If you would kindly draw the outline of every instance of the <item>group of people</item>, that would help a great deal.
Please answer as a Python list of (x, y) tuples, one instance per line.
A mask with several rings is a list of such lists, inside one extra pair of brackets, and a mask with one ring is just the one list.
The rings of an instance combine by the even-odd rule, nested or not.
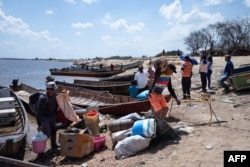
[[(167, 104), (168, 102), (162, 94), (163, 90), (167, 87), (171, 95), (176, 101), (179, 106), (181, 102), (176, 95), (174, 89), (172, 88), (171, 77), (173, 73), (176, 73), (176, 68), (174, 64), (168, 64), (166, 60), (162, 59), (158, 59), (160, 60), (156, 65), (154, 72), (150, 66), (149, 70), (147, 72), (143, 70), (143, 66), (140, 66), (138, 70), (135, 74), (134, 79), (131, 83), (129, 90), (131, 97), (137, 97), (137, 95), (146, 90), (149, 90), (148, 98), (151, 104), (153, 111), (155, 115), (161, 118), (165, 118), (167, 116), (168, 110)], [(203, 55), (200, 60), (199, 65), (199, 71), (201, 83), (201, 92), (207, 92), (207, 88), (211, 90), (211, 80), (213, 61), (212, 56)], [(183, 95), (182, 99), (191, 99), (191, 95), (190, 91), (191, 87), (191, 80), (193, 73), (192, 71), (194, 64), (189, 56), (184, 56), (184, 62), (181, 67), (181, 72), (182, 80), (181, 78), (182, 91)], [(223, 74), (218, 80), (219, 85), (223, 88), (225, 93), (228, 93), (229, 89), (228, 85), (225, 84), (225, 82), (229, 77), (233, 75), (234, 66), (230, 55), (225, 56), (226, 65), (224, 69)], [(148, 83), (150, 77), (154, 76), (154, 80), (151, 88), (149, 88)]]
[[(136, 73), (132, 82), (131, 80), (131, 85), (129, 88), (130, 96), (135, 97), (142, 92), (147, 90), (149, 91), (148, 98), (151, 104), (152, 110), (153, 115), (154, 115), (162, 119), (164, 119), (167, 115), (168, 117), (168, 103), (172, 97), (173, 98), (175, 99), (178, 105), (182, 104), (181, 103), (172, 87), (171, 76), (178, 71), (176, 71), (176, 66), (173, 64), (168, 64), (168, 62), (164, 59), (159, 59), (159, 60), (156, 64), (156, 69), (154, 73), (155, 74), (148, 74), (153, 71), (150, 68), (148, 73), (148, 71), (147, 72), (143, 70), (143, 66), (140, 66), (138, 71)], [(166, 97), (162, 94), (164, 90), (167, 87), (169, 91), (171, 96)], [(153, 83), (151, 87), (151, 89), (148, 85), (148, 80), (150, 76), (152, 77), (153, 75)]]

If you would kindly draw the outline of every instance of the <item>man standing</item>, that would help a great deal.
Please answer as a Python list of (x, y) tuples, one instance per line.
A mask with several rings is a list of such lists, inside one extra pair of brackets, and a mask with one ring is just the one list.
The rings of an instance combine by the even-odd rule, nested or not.
[(229, 87), (224, 83), (229, 77), (233, 75), (234, 67), (232, 60), (231, 62), (231, 57), (230, 55), (226, 55), (225, 57), (226, 65), (224, 69), (223, 74), (218, 80), (220, 86), (224, 88), (224, 93), (228, 93), (229, 91)]
[(138, 94), (139, 94), (144, 91), (149, 89), (148, 82), (149, 77), (149, 73), (144, 71), (143, 70), (143, 66), (139, 66), (139, 69), (136, 73), (134, 79), (135, 80), (137, 81), (137, 85), (139, 90)]
[(181, 68), (182, 72), (182, 81), (181, 79), (182, 87), (183, 95), (183, 99), (188, 99), (186, 98), (190, 99), (191, 98), (190, 93), (191, 83), (192, 71), (193, 65), (190, 60), (189, 56), (185, 56), (185, 61), (182, 66)]
[[(173, 88), (172, 89), (171, 76), (174, 73), (172, 72), (176, 73), (176, 69), (175, 65), (171, 64), (168, 64), (166, 68), (163, 68), (159, 76), (156, 75), (155, 83), (154, 84), (151, 92), (149, 95), (149, 99), (153, 110), (153, 114), (161, 119), (163, 119), (167, 116), (169, 107), (168, 109), (167, 103), (168, 101), (166, 101), (164, 95), (163, 97), (162, 93), (166, 86), (167, 87), (171, 95), (176, 101), (179, 106), (181, 103), (181, 102), (177, 97)], [(162, 61), (162, 63), (165, 63), (165, 61)]]
[(42, 131), (43, 133), (47, 135), (48, 139), (50, 136), (51, 146), (54, 149), (59, 147), (56, 142), (56, 134), (57, 130), (56, 125), (56, 112), (58, 108), (58, 103), (57, 103), (55, 90), (56, 86), (55, 82), (47, 82), (46, 85), (46, 95), (44, 94), (40, 95), (38, 102), (36, 114), (36, 118), (38, 126), (38, 131)]

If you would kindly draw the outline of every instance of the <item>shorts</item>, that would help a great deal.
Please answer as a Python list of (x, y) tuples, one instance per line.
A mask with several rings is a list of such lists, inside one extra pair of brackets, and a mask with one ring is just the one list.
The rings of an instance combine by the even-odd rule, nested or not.
[(159, 94), (151, 93), (148, 97), (152, 107), (153, 107), (154, 111), (154, 112), (158, 112), (163, 109), (166, 108), (167, 108), (167, 103), (164, 96), (161, 94)]

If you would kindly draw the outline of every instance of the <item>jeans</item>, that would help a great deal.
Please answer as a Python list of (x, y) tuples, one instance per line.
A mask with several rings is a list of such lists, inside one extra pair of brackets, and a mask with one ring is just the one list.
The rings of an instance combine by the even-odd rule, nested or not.
[(219, 85), (224, 88), (227, 89), (229, 88), (227, 87), (229, 86), (225, 85), (224, 80), (225, 82), (228, 78), (228, 76), (226, 75), (222, 75), (224, 76), (221, 76), (218, 80)]
[(190, 98), (190, 93), (191, 81), (191, 77), (182, 77), (182, 82), (181, 80), (182, 84), (183, 98), (187, 98), (186, 97)]
[(200, 76), (202, 85), (202, 92), (206, 92), (207, 80), (207, 73), (203, 72), (200, 72)]
[(210, 88), (211, 82), (211, 78), (212, 70), (209, 69), (207, 74), (208, 88)]

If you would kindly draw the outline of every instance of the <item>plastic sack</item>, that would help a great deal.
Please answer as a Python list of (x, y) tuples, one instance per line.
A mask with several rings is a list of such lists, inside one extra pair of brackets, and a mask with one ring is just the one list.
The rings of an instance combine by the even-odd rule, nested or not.
[(147, 119), (135, 121), (134, 125), (133, 126), (131, 131), (131, 135), (138, 135), (148, 138), (154, 137), (156, 132), (156, 124), (155, 119), (151, 118), (149, 119)]
[(124, 119), (131, 119), (135, 121), (138, 120), (139, 120), (143, 118), (137, 113), (130, 113), (132, 114), (128, 114), (124, 116), (119, 118), (119, 120)]
[(69, 91), (65, 91), (67, 92), (60, 94), (56, 97), (59, 107), (62, 111), (65, 117), (69, 120), (73, 122), (77, 122), (79, 121), (79, 117), (75, 112), (73, 108), (70, 100)]
[(136, 100), (142, 100), (147, 99), (149, 94), (149, 90), (146, 90), (144, 91), (139, 94), (138, 94), (136, 98), (138, 99)]
[(115, 147), (114, 152), (115, 152), (115, 156), (117, 159), (126, 158), (130, 156), (135, 155), (136, 153), (145, 149), (149, 146), (151, 139), (149, 138), (145, 138), (139, 135), (134, 135), (136, 136), (132, 136), (128, 137), (121, 141), (119, 141)]
[(111, 134), (111, 140), (114, 147), (119, 141), (120, 141), (126, 138), (127, 137), (129, 137), (131, 133), (131, 129), (127, 129), (127, 130), (118, 131)]

